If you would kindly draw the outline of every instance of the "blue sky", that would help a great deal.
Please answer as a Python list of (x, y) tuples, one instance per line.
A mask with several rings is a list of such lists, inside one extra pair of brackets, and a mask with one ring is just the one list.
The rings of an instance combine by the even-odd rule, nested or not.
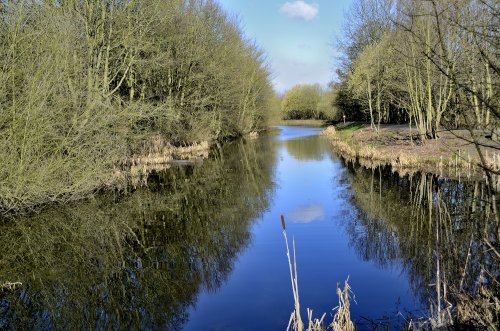
[(333, 78), (333, 61), (334, 51), (332, 44), (335, 35), (340, 35), (344, 13), (348, 8), (352, 0), (306, 0), (302, 1), (288, 0), (219, 0), (220, 4), (231, 14), (236, 14), (240, 19), (242, 27), (247, 37), (254, 40), (266, 53), (271, 66), (273, 82), (276, 91), (282, 92), (296, 84), (303, 83), (319, 83), (324, 86)]

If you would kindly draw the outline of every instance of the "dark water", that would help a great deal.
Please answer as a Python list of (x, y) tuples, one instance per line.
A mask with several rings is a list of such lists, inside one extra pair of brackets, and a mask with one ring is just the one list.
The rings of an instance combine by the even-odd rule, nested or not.
[(318, 317), (338, 305), (336, 287), (348, 277), (355, 296), (350, 312), (361, 329), (370, 329), (374, 326), (403, 327), (407, 318), (434, 315), (443, 320), (447, 304), (456, 305), (459, 294), (474, 296), (482, 284), (488, 284), (497, 296), (498, 259), (487, 244), (498, 248), (498, 224), (484, 184), (477, 182), (457, 182), (426, 175), (401, 177), (384, 168), (367, 169), (345, 162), (333, 154), (327, 141), (318, 136), (319, 128), (281, 127), (279, 133), (266, 135), (256, 140), (231, 142), (214, 148), (209, 159), (198, 165), (175, 167), (149, 176), (147, 188), (124, 194), (110, 194), (86, 203), (55, 208), (28, 218), (10, 220), (0, 227), (0, 283), (17, 281), (23, 284), (16, 291), (0, 294), (0, 329), (155, 329), (178, 330), (283, 330), (294, 307), (284, 241), (279, 216), (282, 211), (287, 221), (287, 234), (296, 241), (301, 306), (312, 308)]

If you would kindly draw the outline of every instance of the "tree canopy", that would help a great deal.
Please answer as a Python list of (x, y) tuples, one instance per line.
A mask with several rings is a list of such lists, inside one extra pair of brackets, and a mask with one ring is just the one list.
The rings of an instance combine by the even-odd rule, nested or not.
[(286, 92), (281, 103), (281, 107), (284, 119), (334, 119), (337, 115), (335, 104), (335, 95), (333, 89), (323, 90), (320, 85), (317, 84), (313, 85), (296, 85)]
[(499, 18), (498, 5), (495, 1), (451, 0), (420, 1), (416, 0), (356, 0), (347, 15), (344, 27), (345, 36), (336, 44), (341, 53), (338, 88), (341, 99), (338, 103), (351, 119), (369, 120), (375, 130), (380, 123), (408, 123), (417, 129), (421, 140), (437, 138), (440, 129), (463, 128), (489, 130), (494, 137), (500, 122), (498, 98), (500, 77), (497, 47)]
[(57, 201), (77, 198), (108, 182), (116, 162), (126, 157), (134, 144), (158, 133), (173, 144), (184, 144), (240, 135), (266, 126), (268, 106), (273, 96), (265, 55), (255, 44), (244, 37), (235, 19), (227, 15), (215, 1), (209, 0), (91, 0), (39, 1), (0, 1), (0, 210), (13, 210), (42, 202)]

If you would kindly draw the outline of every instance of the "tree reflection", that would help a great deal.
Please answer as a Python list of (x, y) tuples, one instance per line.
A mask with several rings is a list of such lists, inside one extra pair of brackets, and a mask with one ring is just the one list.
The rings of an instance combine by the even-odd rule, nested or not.
[(325, 159), (325, 157), (330, 157), (334, 154), (331, 153), (331, 145), (325, 140), (319, 136), (312, 136), (308, 137), (303, 137), (299, 139), (289, 139), (284, 141), (288, 153), (296, 159), (298, 160), (307, 161), (309, 160), (314, 161), (320, 161)]
[(429, 308), (432, 328), (459, 322), (472, 322), (483, 325), (493, 325), (498, 322), (498, 308), (500, 289), (498, 278), (500, 272), (498, 215), (494, 212), (498, 209), (484, 182), (461, 182), (442, 178), (429, 174), (400, 177), (388, 167), (363, 168), (352, 164), (348, 165), (354, 203), (360, 211), (358, 219), (346, 225), (351, 242), (362, 259), (375, 261), (381, 267), (402, 263), (408, 273), (414, 291)]
[(187, 308), (194, 304), (198, 292), (202, 289), (215, 290), (225, 281), (232, 268), (235, 258), (249, 243), (251, 223), (266, 209), (274, 187), (272, 175), (276, 158), (271, 140), (265, 138), (252, 141), (236, 141), (214, 149), (209, 160), (198, 166), (184, 166), (149, 175), (148, 189), (140, 189), (129, 195), (105, 195), (91, 201), (70, 206), (59, 206), (28, 218), (7, 220), (0, 228), (0, 283), (13, 280), (22, 282), (23, 286), (15, 292), (0, 294), (0, 328), (33, 329), (68, 328), (99, 329), (179, 329), (187, 320)]

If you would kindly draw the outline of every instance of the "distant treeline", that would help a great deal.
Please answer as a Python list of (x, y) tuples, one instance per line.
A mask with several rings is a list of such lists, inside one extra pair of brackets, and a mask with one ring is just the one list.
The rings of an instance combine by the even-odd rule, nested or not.
[(236, 20), (228, 16), (214, 0), (61, 0), (57, 1), (21, 0), (17, 1), (0, 1), (0, 212), (19, 209), (50, 201), (65, 201), (82, 197), (109, 180), (113, 164), (125, 157), (133, 145), (158, 133), (173, 144), (185, 144), (199, 141), (233, 137), (265, 126), (268, 106), (274, 97), (264, 56), (255, 44), (244, 38)]
[(332, 120), (338, 120), (341, 116), (335, 103), (337, 95), (331, 86), (327, 89), (322, 88), (319, 84), (312, 85), (300, 84), (293, 87), (285, 93), (281, 101), (281, 110), (282, 118), (286, 120), (291, 119), (309, 119)]
[(336, 103), (350, 120), (369, 120), (375, 130), (380, 123), (408, 123), (417, 128), (422, 139), (435, 138), (442, 127), (451, 128), (464, 127), (472, 129), (498, 129), (500, 117), (499, 102), (500, 65), (498, 47), (500, 19), (500, 2), (492, 0), (355, 0), (346, 18), (342, 37), (336, 47), (342, 53), (336, 88), (338, 95)]

